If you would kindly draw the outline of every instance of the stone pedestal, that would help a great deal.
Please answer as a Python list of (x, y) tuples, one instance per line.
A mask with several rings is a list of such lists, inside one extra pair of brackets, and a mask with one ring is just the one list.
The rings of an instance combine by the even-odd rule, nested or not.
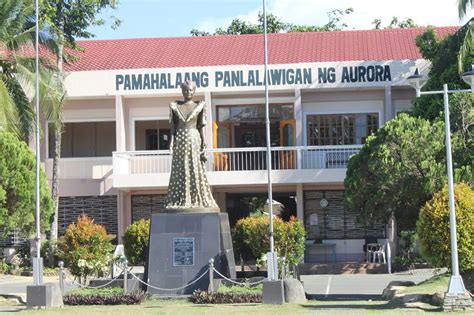
[(444, 311), (464, 311), (471, 310), (473, 305), (471, 296), (466, 292), (467, 293), (445, 293), (443, 308)]
[[(214, 258), (214, 267), (227, 277), (235, 278), (235, 264), (230, 231), (230, 227), (227, 213), (158, 213), (151, 216), (150, 237), (148, 261), (146, 274), (150, 285), (165, 289), (182, 287), (193, 282), (208, 270), (209, 259)], [(207, 274), (195, 283), (183, 289), (171, 290), (160, 290), (148, 287), (148, 292), (152, 294), (165, 295), (175, 295), (192, 294), (195, 289), (207, 290), (209, 283), (209, 275)]]
[(41, 285), (27, 285), (27, 308), (42, 308), (63, 307), (63, 299), (60, 288), (57, 284), (48, 283)]
[(263, 304), (271, 304), (280, 305), (285, 303), (284, 288), (283, 280), (267, 280), (263, 281), (263, 295), (262, 300)]

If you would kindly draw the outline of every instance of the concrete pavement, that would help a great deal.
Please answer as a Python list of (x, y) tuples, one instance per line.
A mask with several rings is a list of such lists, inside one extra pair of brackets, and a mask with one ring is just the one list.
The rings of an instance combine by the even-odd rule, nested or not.
[(417, 284), (428, 279), (441, 272), (445, 272), (445, 270), (431, 269), (419, 269), (406, 272), (389, 274), (354, 274), (332, 275), (302, 275), (301, 280), (303, 281), (305, 290), (308, 295), (313, 298), (340, 299), (373, 299), (381, 296), (384, 289), (393, 281), (410, 281)]

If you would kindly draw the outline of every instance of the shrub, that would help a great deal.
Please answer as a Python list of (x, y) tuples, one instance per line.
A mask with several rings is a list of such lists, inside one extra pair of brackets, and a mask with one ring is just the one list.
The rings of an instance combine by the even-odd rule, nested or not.
[(72, 291), (65, 295), (63, 299), (64, 303), (68, 305), (112, 305), (125, 304), (129, 305), (134, 304), (140, 304), (144, 300), (145, 296), (144, 292), (136, 292), (127, 294), (123, 294), (123, 289), (119, 288), (106, 288), (102, 289), (81, 289)]
[(249, 284), (251, 283), (247, 283), (244, 285), (229, 285), (221, 284), (216, 292), (220, 293), (224, 293), (243, 294), (261, 294), (263, 291), (263, 284), (253, 285)]
[(198, 304), (222, 304), (245, 303), (262, 303), (262, 294), (245, 294), (225, 293), (204, 291), (199, 289), (194, 291), (190, 299), (193, 303)]
[(143, 265), (146, 260), (148, 249), (149, 238), (150, 220), (140, 219), (129, 226), (125, 233), (123, 237), (123, 242), (124, 246), (125, 254), (129, 262), (133, 265)]
[[(419, 219), (417, 223), (417, 232), (420, 244), (422, 256), (432, 265), (435, 267), (451, 266), (450, 217), (449, 217), (448, 194), (447, 185), (439, 192), (434, 194), (433, 198), (424, 205), (420, 211)], [(459, 260), (459, 268), (461, 272), (474, 269), (474, 191), (467, 184), (457, 184), (454, 188), (457, 231), (458, 252)]]
[(94, 224), (92, 219), (82, 214), (78, 219), (76, 223), (70, 224), (67, 228), (65, 233), (59, 243), (58, 255), (64, 260), (71, 273), (81, 281), (85, 283), (88, 276), (99, 273), (106, 269), (111, 256), (111, 252), (113, 248), (111, 243), (112, 237), (107, 234), (106, 230), (102, 225)]
[[(233, 230), (234, 247), (237, 253), (241, 253), (246, 251), (250, 251), (255, 259), (259, 259), (269, 251), (269, 216), (254, 216), (241, 219), (237, 222)], [(302, 223), (293, 216), (290, 221), (286, 222), (276, 216), (273, 221), (274, 233), (274, 240), (275, 250), (280, 257), (286, 257), (286, 262), (295, 265), (300, 262), (304, 254), (305, 230)]]

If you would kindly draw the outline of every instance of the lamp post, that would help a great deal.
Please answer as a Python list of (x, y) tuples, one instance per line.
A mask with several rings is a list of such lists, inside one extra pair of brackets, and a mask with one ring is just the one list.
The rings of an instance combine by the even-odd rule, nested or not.
[(40, 148), (39, 117), (39, 7), (38, 0), (35, 0), (35, 16), (36, 20), (35, 29), (35, 122), (36, 162), (36, 206), (35, 210), (36, 226), (36, 234), (35, 238), (36, 252), (36, 256), (33, 262), (34, 285), (43, 285), (43, 272), (41, 254), (40, 252), (41, 248), (40, 219)]
[(410, 85), (416, 89), (416, 96), (435, 94), (443, 94), (444, 102), (445, 128), (446, 140), (447, 173), (448, 181), (449, 207), (450, 219), (451, 261), (452, 259), (452, 273), (448, 289), (448, 293), (455, 294), (465, 294), (465, 287), (462, 278), (459, 273), (457, 237), (453, 182), (452, 158), (451, 147), (450, 118), (449, 120), (449, 93), (469, 92), (474, 93), (474, 65), (471, 70), (466, 72), (462, 76), (463, 79), (472, 89), (458, 90), (449, 90), (447, 84), (443, 84), (443, 91), (427, 91), (421, 92), (421, 89), (427, 81), (427, 78), (419, 73), (418, 69), (416, 69), (415, 73), (407, 78)]
[(269, 102), (268, 75), (267, 69), (268, 65), (268, 50), (267, 27), (266, 0), (263, 0), (264, 30), (264, 75), (265, 97), (266, 128), (266, 147), (267, 163), (268, 197), (269, 219), (269, 235), (270, 251), (267, 256), (267, 260), (268, 280), (276, 280), (278, 276), (276, 258), (274, 250), (273, 220), (273, 210), (272, 181), (271, 172), (272, 168), (271, 151), (270, 125)]

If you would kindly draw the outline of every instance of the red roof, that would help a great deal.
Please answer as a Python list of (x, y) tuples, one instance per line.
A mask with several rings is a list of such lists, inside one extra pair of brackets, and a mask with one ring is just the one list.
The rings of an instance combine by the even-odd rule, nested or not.
[[(223, 36), (185, 37), (129, 39), (109, 40), (89, 40), (77, 41), (85, 51), (77, 54), (80, 60), (66, 66), (67, 71), (76, 71), (153, 68), (195, 67), (204, 66), (247, 65), (263, 64), (263, 35), (225, 35)], [(269, 59), (269, 64), (280, 64), (345, 61), (351, 61), (421, 59), (422, 57), (415, 43), (416, 36), (423, 32), (426, 28), (412, 28), (408, 29), (359, 30), (327, 32), (270, 34), (268, 39)], [(460, 27), (439, 27), (435, 28), (440, 37), (456, 32)]]

